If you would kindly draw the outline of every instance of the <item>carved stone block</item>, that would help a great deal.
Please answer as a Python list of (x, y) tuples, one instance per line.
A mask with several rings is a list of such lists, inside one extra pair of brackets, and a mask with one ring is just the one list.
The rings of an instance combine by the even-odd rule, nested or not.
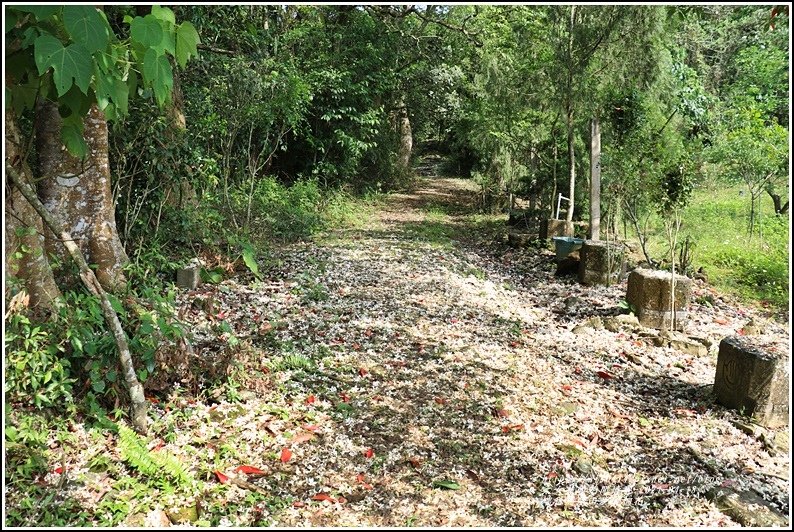
[(790, 403), (789, 388), (790, 363), (788, 357), (775, 355), (765, 350), (751, 339), (743, 336), (735, 335), (723, 339), (720, 343), (715, 377), (714, 390), (719, 403), (729, 408), (738, 410), (754, 418), (757, 423), (770, 428), (788, 425)]

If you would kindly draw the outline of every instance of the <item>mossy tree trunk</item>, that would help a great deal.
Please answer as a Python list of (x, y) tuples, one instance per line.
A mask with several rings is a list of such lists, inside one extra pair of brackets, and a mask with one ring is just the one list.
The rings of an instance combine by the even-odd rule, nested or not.
[[(57, 286), (45, 251), (42, 220), (29, 203), (24, 198), (17, 187), (11, 187), (7, 181), (5, 193), (5, 263), (6, 283), (10, 277), (22, 280), (29, 298), (28, 306), (38, 309), (51, 309), (56, 305), (61, 294)], [(13, 109), (7, 108), (5, 115), (5, 163), (14, 167), (22, 180), (31, 185), (32, 172), (26, 162), (25, 147), (22, 141)]]
[[(123, 268), (129, 261), (118, 235), (115, 219), (115, 209), (112, 197), (108, 151), (108, 135), (107, 122), (104, 114), (94, 103), (84, 121), (84, 138), (89, 149), (84, 161), (68, 154), (60, 139), (61, 120), (56, 103), (42, 102), (39, 107), (36, 135), (37, 149), (39, 157), (39, 171), (43, 177), (38, 187), (38, 195), (45, 207), (74, 239), (88, 263), (97, 265), (95, 273), (105, 291), (116, 292), (123, 290), (126, 284)], [(46, 241), (48, 251), (63, 260), (67, 258), (68, 253), (62, 242), (51, 233)]]

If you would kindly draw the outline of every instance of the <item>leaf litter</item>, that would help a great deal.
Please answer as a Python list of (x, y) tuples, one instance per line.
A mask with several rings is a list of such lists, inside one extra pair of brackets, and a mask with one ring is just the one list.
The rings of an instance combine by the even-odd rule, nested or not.
[[(591, 317), (617, 315), (626, 290), (625, 282), (608, 287), (585, 287), (572, 278), (554, 276), (554, 253), (546, 249), (514, 250), (502, 244), (505, 227), (472, 229), (476, 215), (459, 206), (471, 205), (475, 192), (466, 180), (423, 179), (413, 193), (397, 194), (362, 228), (336, 230), (319, 239), (274, 249), (260, 281), (240, 277), (179, 294), (184, 306), (199, 295), (215, 298), (215, 315), (193, 309), (182, 317), (192, 328), (197, 356), (232, 348), (226, 392), (205, 400), (183, 399), (179, 387), (150, 407), (153, 414), (172, 426), (173, 434), (161, 448), (178, 455), (190, 469), (212, 471), (206, 482), (224, 484), (205, 496), (204, 507), (239, 505), (252, 507), (221, 519), (220, 526), (247, 526), (261, 522), (282, 527), (458, 526), (463, 527), (661, 526), (665, 527), (738, 526), (705, 495), (715, 485), (753, 492), (781, 514), (789, 514), (790, 454), (772, 452), (762, 440), (740, 429), (741, 415), (716, 404), (712, 391), (719, 340), (740, 330), (755, 313), (695, 280), (695, 295), (708, 294), (710, 305), (692, 303), (688, 335), (711, 340), (707, 355), (699, 356), (652, 344), (648, 328), (626, 326), (615, 332), (599, 327), (573, 332)], [(421, 233), (429, 205), (454, 205), (444, 217), (447, 233)], [(788, 329), (769, 320), (763, 342), (781, 353), (790, 353)], [(89, 467), (83, 454), (68, 457), (71, 476)], [(149, 506), (162, 507), (167, 499), (154, 495)], [(249, 479), (232, 483), (228, 470)], [(229, 330), (217, 328), (222, 315)], [(240, 343), (230, 348), (232, 334)]]

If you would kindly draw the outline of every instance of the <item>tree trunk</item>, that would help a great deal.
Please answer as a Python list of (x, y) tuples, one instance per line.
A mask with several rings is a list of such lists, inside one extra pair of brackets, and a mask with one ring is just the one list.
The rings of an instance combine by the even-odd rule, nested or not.
[[(29, 298), (28, 305), (33, 308), (50, 309), (56, 306), (61, 294), (57, 286), (45, 251), (42, 220), (17, 188), (6, 185), (5, 198), (5, 267), (6, 279), (13, 277), (23, 280)], [(14, 111), (10, 107), (6, 109), (5, 140), (5, 163), (15, 168), (24, 182), (30, 183), (32, 173), (27, 164), (23, 146)]]
[(566, 111), (566, 117), (568, 133), (568, 146), (570, 175), (569, 190), (569, 200), (566, 221), (570, 223), (573, 219), (575, 186), (575, 163), (574, 140), (574, 125), (573, 62), (573, 42), (575, 15), (576, 5), (570, 5), (570, 14), (569, 39), (566, 61), (567, 59), (567, 88)]
[(600, 183), (601, 173), (600, 163), (601, 145), (600, 126), (598, 118), (592, 118), (591, 123), (590, 156), (590, 211), (589, 238), (592, 240), (600, 240), (600, 221), (601, 217), (600, 202), (601, 185)]
[(573, 218), (575, 186), (575, 162), (574, 139), (574, 131), (573, 126), (574, 114), (573, 107), (569, 102), (566, 116), (568, 133), (567, 138), (568, 144), (569, 166), (570, 173), (569, 186), (569, 194), (568, 209), (566, 219), (567, 222), (572, 222)]
[(68, 252), (80, 269), (80, 276), (88, 290), (100, 300), (104, 317), (114, 337), (123, 371), (123, 377), (130, 393), (133, 425), (140, 433), (145, 434), (148, 428), (147, 407), (143, 387), (138, 379), (134, 369), (127, 339), (121, 324), (106, 293), (94, 273), (90, 268), (79, 248), (69, 233), (63, 230), (62, 226), (40, 201), (31, 187), (26, 183), (22, 181), (20, 175), (8, 164), (6, 170), (9, 178), (14, 184), (16, 188), (38, 214), (50, 230), (60, 238)]
[(412, 132), (407, 109), (402, 103), (397, 111), (396, 122), (396, 126), (399, 136), (399, 161), (402, 168), (407, 169), (410, 167), (410, 163), (412, 151)]
[[(61, 120), (56, 103), (44, 102), (39, 107), (39, 116), (36, 134), (40, 173), (47, 178), (41, 181), (38, 192), (41, 200), (47, 209), (74, 239), (88, 262), (96, 265), (96, 276), (103, 288), (108, 291), (122, 291), (127, 283), (122, 269), (128, 262), (128, 258), (118, 236), (115, 220), (115, 209), (112, 198), (108, 152), (108, 134), (106, 118), (95, 103), (84, 120), (84, 138), (89, 149), (84, 162), (68, 154), (60, 139)], [(64, 260), (68, 254), (64, 244), (53, 238), (47, 240), (47, 250)]]
[(768, 190), (767, 191), (773, 201), (775, 215), (782, 215), (788, 212), (789, 205), (789, 201), (782, 205), (781, 196)]

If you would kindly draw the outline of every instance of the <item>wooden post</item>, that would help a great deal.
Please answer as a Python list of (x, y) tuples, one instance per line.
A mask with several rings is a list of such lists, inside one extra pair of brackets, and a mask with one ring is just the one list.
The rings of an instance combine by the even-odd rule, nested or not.
[(598, 118), (592, 118), (591, 123), (590, 154), (590, 223), (589, 240), (600, 240), (600, 156), (601, 150), (600, 127)]

